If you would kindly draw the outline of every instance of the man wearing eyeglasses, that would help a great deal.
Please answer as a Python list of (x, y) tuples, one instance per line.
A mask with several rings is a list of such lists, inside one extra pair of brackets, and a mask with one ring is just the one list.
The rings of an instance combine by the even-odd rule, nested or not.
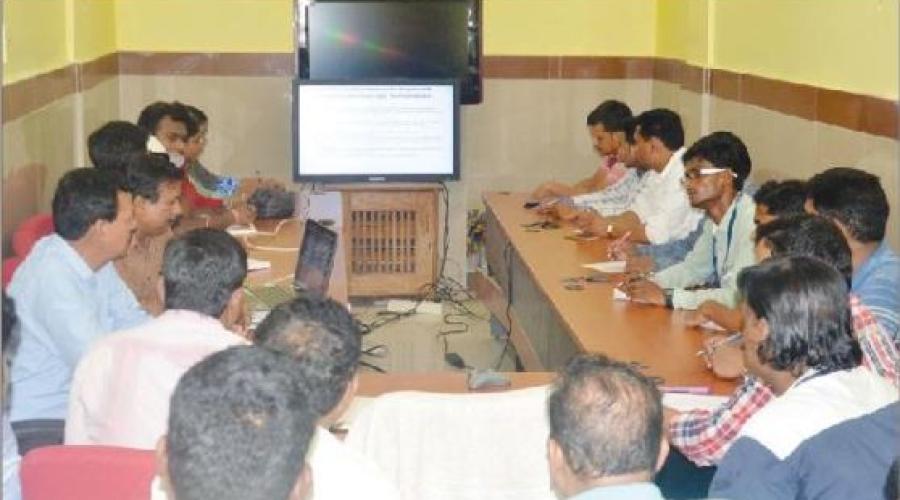
[(737, 300), (736, 278), (741, 269), (754, 263), (752, 236), (755, 229), (754, 218), (756, 208), (752, 197), (742, 193), (743, 185), (751, 170), (751, 161), (746, 147), (740, 138), (729, 132), (716, 132), (699, 139), (684, 154), (685, 171), (682, 181), (692, 206), (704, 210), (706, 217), (702, 233), (684, 260), (650, 277), (644, 277), (626, 282), (622, 288), (632, 301), (666, 306), (670, 308), (695, 309), (704, 301), (712, 300), (733, 308)]

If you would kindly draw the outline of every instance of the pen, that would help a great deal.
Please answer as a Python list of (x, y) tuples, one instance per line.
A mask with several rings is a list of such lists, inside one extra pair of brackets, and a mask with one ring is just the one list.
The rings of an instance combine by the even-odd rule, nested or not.
[(667, 393), (685, 394), (706, 395), (711, 392), (709, 386), (659, 386), (660, 392)]
[(624, 242), (628, 240), (632, 233), (631, 231), (626, 231), (623, 236), (617, 239), (610, 243), (607, 253), (609, 257), (613, 257), (614, 253), (618, 251), (620, 246), (624, 245)]
[(718, 342), (711, 346), (709, 351), (702, 349), (696, 352), (696, 356), (710, 355), (719, 347), (724, 345), (728, 345), (736, 342), (742, 339), (742, 333), (738, 332), (730, 335), (724, 339)]

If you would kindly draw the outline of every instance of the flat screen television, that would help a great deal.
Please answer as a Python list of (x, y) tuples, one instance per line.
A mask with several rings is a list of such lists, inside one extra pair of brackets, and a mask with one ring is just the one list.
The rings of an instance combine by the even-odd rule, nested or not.
[(294, 85), (293, 130), (294, 180), (298, 182), (431, 182), (459, 179), (459, 104), (458, 85), (455, 80), (407, 80), (329, 81), (297, 80)]
[(342, 80), (384, 78), (402, 78), (457, 79), (460, 84), (461, 103), (466, 104), (480, 103), (482, 95), (480, 68), (481, 51), (480, 28), (480, 0), (318, 0), (308, 4), (303, 13), (298, 52), (299, 78), (315, 80)]

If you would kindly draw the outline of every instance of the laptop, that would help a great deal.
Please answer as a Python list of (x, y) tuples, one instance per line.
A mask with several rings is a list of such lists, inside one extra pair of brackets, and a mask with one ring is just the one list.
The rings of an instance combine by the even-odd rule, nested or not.
[(277, 284), (267, 284), (244, 287), (250, 298), (257, 303), (255, 309), (271, 309), (284, 302), (293, 299), (299, 294), (309, 294), (317, 296), (323, 296), (327, 294), (331, 275), (333, 270), (338, 241), (338, 237), (336, 232), (313, 220), (306, 220), (304, 234), (296, 265), (293, 283), (291, 287)]

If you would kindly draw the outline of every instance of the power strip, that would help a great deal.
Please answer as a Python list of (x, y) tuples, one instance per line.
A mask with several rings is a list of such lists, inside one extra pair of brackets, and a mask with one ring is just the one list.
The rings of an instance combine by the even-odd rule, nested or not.
[(416, 306), (417, 301), (398, 299), (389, 299), (386, 309), (391, 312), (402, 313), (409, 311), (415, 307), (417, 313), (437, 315), (441, 315), (443, 312), (441, 303), (429, 301), (423, 301)]

